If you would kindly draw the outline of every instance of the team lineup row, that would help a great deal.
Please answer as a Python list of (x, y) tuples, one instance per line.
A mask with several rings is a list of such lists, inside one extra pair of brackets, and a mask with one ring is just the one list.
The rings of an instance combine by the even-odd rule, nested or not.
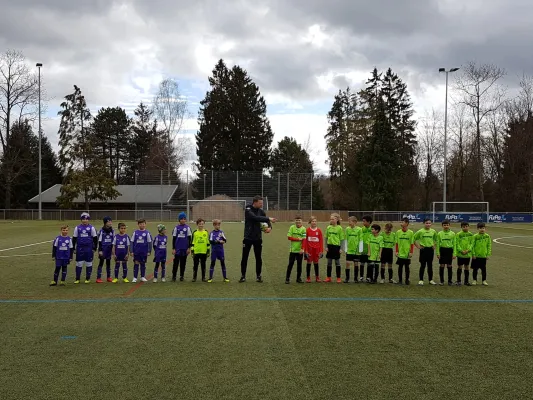
[[(451, 232), (449, 221), (442, 221), (443, 230), (437, 233), (431, 226), (431, 220), (426, 220), (423, 228), (415, 233), (409, 229), (409, 220), (405, 217), (398, 232), (392, 232), (393, 224), (386, 224), (383, 232), (380, 225), (373, 224), (370, 215), (362, 218), (362, 228), (355, 217), (350, 217), (346, 229), (342, 228), (339, 214), (333, 214), (323, 236), (315, 217), (309, 218), (309, 227), (305, 228), (301, 217), (297, 216), (287, 235), (290, 242), (289, 260), (285, 283), (289, 283), (294, 264), (297, 263), (297, 283), (304, 283), (301, 277), (303, 260), (307, 262), (307, 282), (311, 282), (311, 267), (314, 266), (315, 282), (322, 282), (319, 271), (319, 261), (325, 254), (327, 261), (327, 275), (323, 282), (332, 282), (332, 267), (335, 262), (337, 283), (349, 283), (352, 267), (354, 271), (354, 282), (377, 283), (381, 271), (380, 283), (385, 283), (385, 271), (389, 272), (387, 282), (410, 285), (410, 266), (415, 246), (420, 250), (419, 285), (423, 285), (426, 267), (430, 284), (434, 285), (432, 264), (436, 253), (440, 267), (440, 284), (445, 285), (444, 270), (448, 269), (448, 284), (453, 285), (452, 259), (457, 258), (458, 262), (456, 285), (461, 285), (464, 271), (464, 285), (477, 284), (478, 269), (482, 271), (482, 284), (486, 286), (486, 263), (491, 254), (491, 240), (483, 223), (478, 224), (478, 234), (471, 234), (468, 223), (462, 223), (460, 233)], [(98, 233), (90, 223), (89, 213), (82, 213), (81, 224), (75, 227), (72, 239), (67, 225), (61, 226), (61, 235), (54, 240), (52, 254), (55, 264), (54, 276), (50, 286), (65, 285), (68, 265), (76, 254), (76, 277), (74, 283), (80, 283), (84, 263), (86, 268), (85, 283), (91, 283), (94, 254), (98, 250), (97, 283), (102, 283), (102, 269), (106, 263), (107, 281), (117, 283), (121, 265), (123, 282), (129, 282), (127, 262), (132, 258), (134, 262), (134, 284), (139, 279), (146, 283), (146, 261), (154, 251), (154, 282), (158, 281), (159, 268), (161, 268), (161, 281), (165, 282), (168, 239), (164, 225), (157, 225), (158, 233), (154, 238), (146, 228), (146, 220), (138, 220), (138, 228), (130, 237), (126, 232), (126, 225), (121, 222), (118, 226), (119, 233), (114, 232), (111, 218), (105, 217), (103, 226)], [(193, 255), (193, 281), (197, 280), (198, 268), (201, 267), (202, 281), (212, 282), (216, 260), (220, 261), (224, 281), (228, 283), (223, 246), (227, 241), (219, 220), (213, 220), (213, 231), (207, 232), (203, 218), (196, 221), (197, 229), (193, 232), (187, 222), (186, 214), (182, 213), (178, 217), (179, 223), (172, 232), (172, 252), (174, 256), (171, 280), (176, 281), (179, 271), (179, 280), (183, 281), (188, 256)], [(342, 252), (346, 253), (345, 279), (342, 281), (340, 259)], [(396, 252), (398, 271), (398, 281), (393, 279), (393, 256)], [(209, 254), (211, 259), (209, 278), (206, 280), (206, 264)], [(470, 259), (472, 259), (473, 281), (469, 283)], [(263, 224), (262, 232), (270, 232), (271, 228)], [(111, 270), (111, 259), (115, 260), (114, 276)]]

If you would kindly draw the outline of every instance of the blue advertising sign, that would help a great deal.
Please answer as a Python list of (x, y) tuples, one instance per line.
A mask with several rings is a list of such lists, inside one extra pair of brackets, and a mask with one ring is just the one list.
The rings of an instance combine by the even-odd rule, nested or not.
[(411, 223), (423, 223), (426, 218), (432, 219), (432, 222), (439, 223), (446, 219), (453, 223), (467, 222), (472, 223), (484, 222), (497, 223), (533, 223), (533, 214), (519, 213), (509, 213), (489, 214), (487, 222), (487, 213), (445, 213), (441, 212), (434, 215), (431, 213), (422, 213), (404, 212), (402, 214), (402, 218), (408, 218)]

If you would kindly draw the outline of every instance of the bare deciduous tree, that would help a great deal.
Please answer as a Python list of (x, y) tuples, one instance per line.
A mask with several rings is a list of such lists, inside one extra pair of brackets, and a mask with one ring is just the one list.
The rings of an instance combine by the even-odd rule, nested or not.
[(182, 95), (178, 84), (174, 79), (166, 78), (160, 83), (158, 91), (154, 99), (153, 106), (157, 120), (163, 124), (167, 138), (168, 147), (166, 156), (168, 173), (168, 183), (170, 186), (171, 176), (171, 168), (178, 170), (184, 163), (190, 150), (190, 146), (187, 140), (179, 135), (183, 128), (184, 121), (189, 115), (187, 99)]
[(468, 107), (471, 111), (475, 127), (476, 153), (478, 168), (478, 189), (480, 196), (480, 201), (484, 201), (483, 180), (484, 173), (482, 154), (481, 150), (482, 144), (482, 138), (483, 124), (488, 116), (498, 110), (504, 104), (506, 91), (500, 86), (498, 81), (506, 74), (505, 70), (498, 67), (492, 64), (486, 64), (478, 65), (474, 62), (469, 62), (462, 70), (463, 72), (457, 78), (455, 84), (455, 89), (460, 93), (460, 102)]
[(473, 155), (471, 151), (472, 147), (472, 137), (473, 123), (468, 117), (469, 111), (465, 105), (460, 103), (453, 105), (452, 114), (450, 119), (451, 145), (450, 158), (451, 194), (463, 194), (465, 178), (467, 171), (467, 167), (470, 163), (471, 159)]
[(15, 154), (10, 154), (11, 143), (11, 130), (14, 123), (22, 124), (25, 121), (32, 121), (38, 116), (38, 79), (34, 72), (31, 71), (22, 53), (14, 50), (8, 50), (0, 56), (0, 140), (3, 160), (9, 159), (10, 161), (3, 170), (6, 186), (4, 193), (5, 199), (5, 207), (9, 209), (10, 205), (13, 178), (12, 175), (13, 172), (9, 165), (13, 165)]

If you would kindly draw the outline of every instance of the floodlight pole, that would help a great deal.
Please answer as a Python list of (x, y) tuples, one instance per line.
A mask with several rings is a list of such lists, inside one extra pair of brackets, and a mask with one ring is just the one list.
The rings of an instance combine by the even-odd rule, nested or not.
[(42, 136), (41, 113), (41, 71), (42, 63), (37, 63), (36, 66), (38, 69), (38, 120), (39, 128), (38, 126), (39, 134), (38, 133), (39, 141), (39, 154), (38, 167), (39, 195), (38, 216), (38, 220), (42, 220)]
[(448, 74), (451, 72), (455, 72), (460, 68), (451, 68), (449, 71), (444, 68), (440, 68), (438, 72), (444, 72), (446, 75), (445, 106), (445, 110), (444, 133), (444, 149), (443, 172), (443, 212), (446, 212), (447, 190), (447, 122), (448, 100)]

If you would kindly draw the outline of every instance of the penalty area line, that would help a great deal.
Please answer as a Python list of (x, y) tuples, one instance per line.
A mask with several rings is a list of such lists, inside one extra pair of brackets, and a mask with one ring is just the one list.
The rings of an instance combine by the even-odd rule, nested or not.
[(0, 249), (0, 252), (3, 252), (17, 249), (29, 247), (44, 244), (52, 244), (53, 241), (45, 241), (43, 242), (35, 243), (31, 244), (14, 247), (5, 249)]

